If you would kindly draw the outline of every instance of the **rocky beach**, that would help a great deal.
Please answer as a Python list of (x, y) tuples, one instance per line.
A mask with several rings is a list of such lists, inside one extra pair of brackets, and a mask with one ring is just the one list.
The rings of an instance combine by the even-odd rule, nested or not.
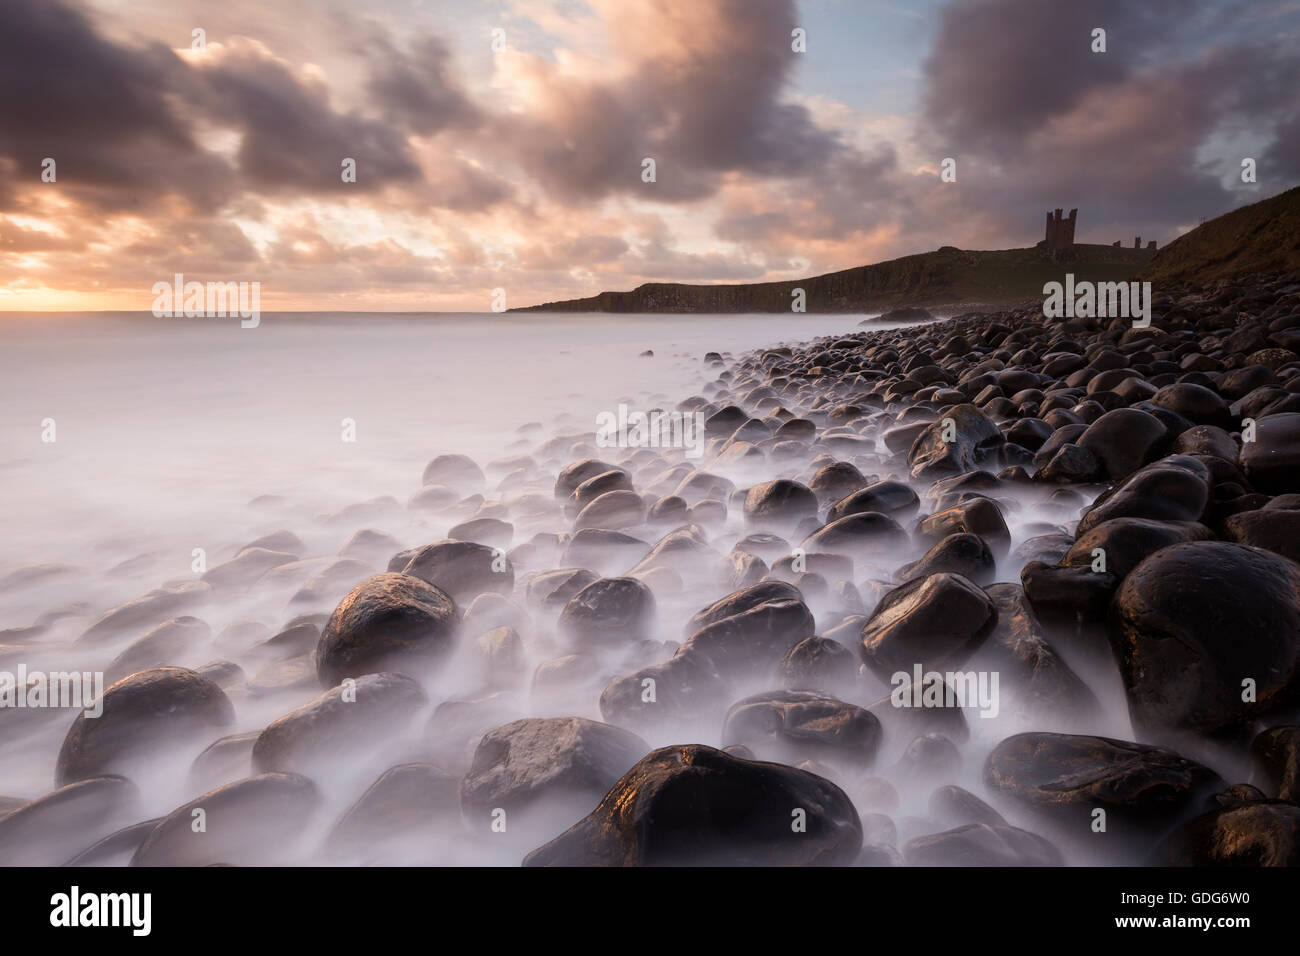
[[(81, 580), (61, 564), (23, 564), (0, 577), (0, 598), (13, 614), (0, 638), (0, 688), (0, 865), (211, 865), (215, 864), (1044, 866), (1083, 865), (1273, 866), (1300, 862), (1300, 272), (1155, 286), (1148, 328), (1124, 318), (1044, 317), (1041, 302), (890, 328), (845, 319), (843, 332), (794, 344), (691, 355), (697, 390), (631, 411), (674, 415), (677, 431), (603, 433), (592, 420), (541, 421), (519, 408), (516, 442), (492, 458), (421, 436), (429, 463), (410, 477), (406, 502), (384, 494), (315, 516), (274, 495), (249, 502), (261, 530), (187, 577), (161, 577), (136, 597), (107, 606), (61, 582)], [(67, 675), (102, 675), (103, 688), (82, 712), (48, 703)], [(641, 362), (665, 362), (662, 345), (646, 341)], [(613, 412), (621, 396), (608, 394), (594, 408)]]

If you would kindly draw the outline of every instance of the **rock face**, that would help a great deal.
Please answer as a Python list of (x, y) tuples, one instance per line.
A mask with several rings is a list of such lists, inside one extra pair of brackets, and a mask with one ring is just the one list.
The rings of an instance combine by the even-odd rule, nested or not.
[(321, 635), (316, 654), (317, 674), (323, 687), (334, 687), (347, 677), (355, 678), (409, 662), (431, 662), (448, 654), (454, 645), (460, 623), (460, 614), (453, 601), (446, 593), (418, 578), (406, 574), (384, 573), (366, 579), (345, 597), (330, 616)]
[(596, 801), (651, 748), (638, 736), (620, 728), (579, 717), (520, 719), (486, 733), (476, 748), (472, 764), (460, 787), (461, 805), (468, 816), (480, 815), (484, 822), (496, 807), (514, 813), (542, 801)]
[(166, 667), (138, 672), (110, 686), (102, 696), (102, 714), (95, 718), (81, 712), (67, 732), (57, 759), (56, 780), (60, 785), (107, 774), (119, 773), (130, 775), (138, 763), (160, 751), (191, 744), (205, 737), (217, 736), (234, 721), (234, 710), (225, 693), (213, 682), (187, 669)]
[(616, 866), (655, 865), (728, 866), (848, 865), (856, 858), (862, 843), (862, 825), (853, 804), (840, 788), (819, 776), (791, 767), (740, 759), (709, 747), (694, 745), (661, 748), (647, 755), (619, 780), (591, 814), (554, 840), (526, 856), (525, 866)]
[(985, 781), (990, 787), (1036, 811), (1052, 815), (1076, 827), (1078, 833), (1086, 833), (1093, 809), (1100, 808), (1127, 821), (1166, 824), (1191, 810), (1215, 788), (1223, 785), (1214, 772), (1173, 752), (1156, 747), (1102, 737), (1048, 733), (1021, 733), (1001, 741), (990, 754), (985, 767)]
[(924, 671), (943, 671), (962, 664), (992, 631), (997, 622), (997, 609), (982, 589), (960, 575), (943, 572), (915, 579), (887, 592), (862, 629), (860, 642), (868, 669), (886, 681), (898, 671), (911, 673), (915, 664), (921, 664)]
[[(1300, 566), (1270, 552), (1225, 542), (1195, 541), (1164, 548), (1147, 557), (1128, 575), (1114, 599), (1109, 637), (1124, 683), (1135, 728), (1154, 734), (1172, 731), (1214, 733), (1247, 723), (1294, 703), (1300, 675)], [(1243, 700), (1243, 681), (1253, 681), (1255, 700)]]

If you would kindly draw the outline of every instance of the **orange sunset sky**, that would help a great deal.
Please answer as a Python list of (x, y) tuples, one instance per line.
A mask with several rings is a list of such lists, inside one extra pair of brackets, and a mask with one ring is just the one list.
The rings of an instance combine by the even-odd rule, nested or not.
[[(180, 272), (199, 281), (260, 281), (263, 309), (487, 310), (496, 287), (513, 307), (658, 281), (739, 282), (795, 278), (949, 245), (983, 249), (1028, 245), (1041, 238), (1044, 209), (1079, 206), (1079, 242), (1172, 238), (1204, 219), (1300, 183), (1300, 5), (1290, 0), (1209, 3), (1163, 0), (1058, 3), (1039, 0), (505, 0), (501, 2), (242, 0), (0, 0), (0, 310), (150, 309), (153, 284)], [(1257, 160), (1258, 183), (1240, 182), (1241, 158)], [(957, 159), (957, 182), (939, 181), (942, 158)], [(342, 159), (356, 159), (357, 182), (341, 181)], [(643, 158), (656, 160), (656, 183), (642, 182)], [(1089, 48), (1094, 28), (1106, 29), (1105, 53)], [(55, 159), (55, 182), (41, 180), (44, 159)], [(806, 51), (793, 50), (793, 31), (804, 30)]]

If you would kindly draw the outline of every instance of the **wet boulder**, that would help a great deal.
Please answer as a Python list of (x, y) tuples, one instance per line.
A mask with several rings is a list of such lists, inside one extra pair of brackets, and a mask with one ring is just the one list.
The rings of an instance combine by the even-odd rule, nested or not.
[(1300, 725), (1282, 725), (1263, 731), (1252, 740), (1250, 752), (1258, 772), (1259, 783), (1279, 799), (1300, 803)]
[(794, 763), (808, 757), (830, 763), (865, 768), (874, 761), (881, 737), (881, 722), (867, 710), (823, 694), (805, 691), (771, 691), (748, 697), (731, 706), (725, 719), (722, 736), (724, 746), (744, 745), (760, 758), (785, 763)]
[(780, 675), (787, 688), (798, 690), (821, 690), (833, 692), (853, 689), (858, 683), (858, 660), (852, 650), (835, 640), (826, 637), (812, 636), (793, 646), (787, 653), (780, 663)]
[(689, 637), (684, 646), (710, 660), (721, 675), (764, 673), (775, 667), (792, 647), (814, 633), (815, 623), (812, 613), (802, 600), (781, 595), (754, 603), (753, 597), (777, 592), (760, 591), (769, 581), (749, 588), (747, 597), (730, 596), (735, 612), (724, 616), (705, 615), (704, 622)]
[(574, 524), (575, 529), (594, 528), (617, 530), (639, 526), (644, 522), (646, 515), (646, 507), (640, 495), (631, 490), (614, 490), (603, 493), (584, 506), (575, 519)]
[(474, 542), (448, 539), (419, 548), (412, 554), (401, 572), (423, 580), (444, 592), (460, 605), (465, 606), (481, 593), (492, 592), (510, 594), (514, 585), (514, 569), (502, 550)]
[(922, 538), (936, 542), (952, 534), (977, 534), (985, 543), (994, 556), (1004, 556), (1010, 548), (1010, 532), (1000, 507), (994, 500), (984, 497), (971, 497), (921, 520), (918, 531)]
[(1098, 523), (1079, 536), (1061, 560), (1061, 564), (1068, 567), (1096, 566), (1122, 580), (1147, 557), (1165, 547), (1194, 540), (1204, 540), (1212, 537), (1212, 531), (1196, 522), (1157, 521), (1143, 518), (1121, 517)]
[(1101, 463), (1106, 477), (1114, 480), (1123, 479), (1158, 457), (1163, 446), (1168, 440), (1168, 431), (1158, 418), (1141, 410), (1130, 408), (1117, 408), (1102, 414), (1073, 442), (1090, 453)]
[(907, 542), (907, 534), (891, 516), (874, 512), (851, 514), (835, 520), (807, 536), (799, 546), (806, 551), (845, 555), (852, 557), (867, 557), (891, 552)]
[(974, 405), (964, 404), (953, 407), (942, 419), (927, 426), (916, 438), (907, 455), (907, 461), (912, 477), (930, 479), (953, 473), (974, 470), (1003, 442), (1003, 437), (995, 422)]
[(977, 822), (941, 832), (915, 838), (907, 842), (901, 851), (908, 866), (974, 866), (1023, 867), (1061, 866), (1065, 863), (1060, 852), (1052, 843), (1034, 833), (1004, 824)]
[(815, 493), (803, 484), (787, 479), (779, 479), (755, 485), (746, 493), (744, 504), (744, 516), (747, 525), (782, 533), (790, 533), (806, 518), (815, 517), (818, 511), (818, 499)]
[(59, 866), (75, 853), (129, 821), (132, 814), (138, 812), (140, 794), (135, 785), (120, 775), (89, 776), (63, 785), (51, 792), (21, 805), (0, 818), (0, 866)]
[[(202, 866), (215, 863), (243, 866), (286, 864), (305, 849), (309, 826), (321, 799), (315, 785), (309, 779), (295, 774), (265, 773), (226, 785), (202, 795), (171, 812), (152, 829), (132, 858), (132, 866)], [(197, 810), (203, 811), (206, 830), (196, 833), (193, 829)]]
[(1255, 441), (1243, 442), (1240, 458), (1242, 471), (1256, 489), (1267, 494), (1281, 494), (1300, 492), (1300, 432), (1300, 412), (1287, 412), (1265, 416), (1256, 423)]
[(270, 723), (260, 734), (252, 749), (253, 768), (260, 773), (277, 772), (313, 775), (343, 764), (353, 764), (361, 757), (369, 758), (383, 744), (398, 740), (417, 712), (427, 704), (427, 698), (417, 682), (401, 674), (381, 673), (362, 676), (353, 682), (327, 690), (306, 704)]
[(445, 485), (465, 494), (477, 491), (486, 483), (486, 477), (481, 469), (470, 457), (459, 454), (445, 454), (432, 459), (425, 468), (422, 477), (422, 486)]
[(1083, 534), (1101, 522), (1121, 517), (1136, 517), (1154, 520), (1196, 522), (1203, 516), (1210, 497), (1210, 481), (1208, 469), (1198, 459), (1180, 455), (1162, 459), (1137, 471), (1115, 489), (1099, 497), (1081, 519), (1078, 526), (1078, 534)]
[[(1130, 573), (1115, 596), (1108, 634), (1121, 672), (1134, 725), (1144, 733), (1183, 731), (1213, 733), (1242, 725), (1293, 704), (1300, 685), (1300, 566), (1271, 552), (1224, 542), (1198, 541), (1173, 545), (1155, 552)], [(1243, 701), (1243, 681), (1253, 681), (1254, 699)]]
[(1153, 854), (1152, 862), (1159, 866), (1233, 867), (1300, 867), (1300, 806), (1290, 802), (1264, 801), (1214, 810), (1189, 822), (1164, 841)]
[(340, 818), (328, 838), (327, 849), (338, 859), (350, 862), (388, 862), (392, 860), (416, 863), (433, 853), (446, 830), (460, 815), (459, 781), (456, 776), (435, 765), (426, 763), (406, 763), (387, 769)]
[(985, 585), (991, 583), (996, 574), (996, 562), (988, 546), (979, 535), (968, 533), (953, 533), (944, 538), (932, 547), (917, 561), (906, 564), (896, 572), (896, 578), (901, 582), (942, 572), (959, 573), (976, 584)]
[(668, 660), (616, 678), (603, 689), (599, 699), (600, 712), (606, 721), (625, 727), (655, 729), (663, 728), (684, 729), (720, 719), (728, 698), (728, 689), (711, 660), (702, 654), (683, 648)]
[(840, 788), (823, 778), (792, 767), (744, 760), (703, 745), (663, 747), (646, 756), (619, 780), (591, 814), (551, 842), (527, 855), (524, 866), (626, 866), (687, 865), (710, 866), (847, 865), (857, 857), (862, 843), (862, 825), (850, 800)]
[(479, 741), (470, 767), (460, 786), (461, 807), (469, 817), (480, 816), (486, 822), (494, 809), (503, 808), (511, 815), (542, 803), (559, 804), (575, 802), (591, 806), (650, 749), (640, 737), (622, 728), (579, 717), (557, 717), (520, 719), (489, 731)]
[(996, 606), (998, 615), (997, 625), (973, 661), (976, 666), (984, 665), (996, 670), (1020, 695), (1045, 713), (1078, 714), (1093, 711), (1098, 705), (1097, 699), (1085, 683), (1053, 649), (1039, 620), (1020, 585), (1009, 583), (997, 583), (986, 588), (986, 593)]
[(558, 629), (576, 645), (604, 646), (631, 643), (646, 636), (655, 616), (655, 600), (649, 588), (638, 579), (632, 577), (600, 578), (585, 586), (568, 601), (559, 617)]
[(343, 598), (326, 623), (316, 648), (316, 670), (322, 687), (333, 687), (349, 676), (353, 678), (410, 663), (427, 665), (445, 657), (454, 647), (461, 622), (460, 614), (453, 601), (444, 591), (412, 575), (387, 572), (369, 577)]
[(962, 664), (991, 633), (997, 622), (997, 609), (983, 590), (961, 575), (944, 572), (908, 581), (886, 593), (861, 630), (861, 646), (868, 669), (887, 682), (897, 672), (912, 672), (914, 665), (920, 664), (923, 670), (941, 671)]
[(911, 514), (919, 510), (919, 497), (911, 487), (899, 481), (885, 480), (867, 485), (836, 501), (826, 516), (829, 523), (852, 514), (871, 512), (892, 515), (897, 519)]
[(1088, 833), (1094, 809), (1100, 808), (1121, 821), (1145, 824), (1159, 828), (1192, 812), (1223, 782), (1209, 769), (1168, 749), (1097, 736), (1050, 733), (1023, 733), (1006, 738), (992, 750), (985, 765), (985, 782), (991, 789), (1033, 811), (1059, 819), (1083, 834)]
[(56, 763), (56, 781), (61, 785), (97, 776), (118, 773), (129, 774), (143, 761), (159, 758), (162, 754), (219, 734), (234, 721), (234, 709), (223, 691), (215, 683), (188, 669), (167, 667), (140, 671), (110, 686), (98, 700), (103, 712), (96, 717), (80, 712), (64, 738)]
[(1300, 563), (1300, 510), (1287, 509), (1247, 510), (1230, 516), (1223, 522), (1228, 539), (1236, 543), (1265, 549)]

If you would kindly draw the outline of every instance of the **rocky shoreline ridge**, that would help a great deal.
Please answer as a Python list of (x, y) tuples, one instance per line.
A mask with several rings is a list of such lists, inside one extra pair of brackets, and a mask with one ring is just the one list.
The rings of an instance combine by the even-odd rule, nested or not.
[[(333, 569), (331, 611), (298, 615), (277, 632), (229, 626), (215, 636), (198, 615), (300, 560), (302, 540), (288, 529), (257, 540), (195, 582), (173, 583), (106, 612), (52, 661), (112, 655), (101, 717), (78, 716), (61, 735), (53, 791), (34, 800), (0, 797), (0, 864), (429, 863), (483, 860), (530, 865), (1027, 865), (1114, 862), (1212, 866), (1300, 866), (1300, 272), (1157, 290), (1149, 329), (1123, 319), (1045, 318), (1031, 307), (974, 314), (898, 329), (862, 329), (793, 346), (703, 356), (707, 385), (674, 409), (704, 422), (703, 456), (665, 447), (601, 448), (590, 431), (558, 435), (485, 465), (454, 453), (433, 458), (405, 509), (447, 529), (440, 539), (414, 547), (372, 526), (356, 532)], [(157, 813), (141, 765), (165, 753), (184, 757), (192, 799)], [(54, 653), (37, 634), (5, 633), (0, 663)], [(0, 727), (17, 735), (49, 713), (6, 711)], [(348, 512), (351, 524), (380, 524), (395, 504)], [(1130, 736), (1096, 732), (1119, 722), (1110, 698), (1126, 705)]]

